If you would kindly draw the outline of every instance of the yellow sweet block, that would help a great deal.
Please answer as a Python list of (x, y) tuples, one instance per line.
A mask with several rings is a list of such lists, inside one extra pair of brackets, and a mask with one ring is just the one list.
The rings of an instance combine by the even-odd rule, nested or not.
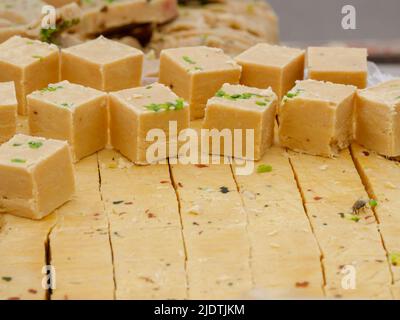
[(234, 59), (243, 67), (241, 79), (241, 83), (248, 86), (265, 89), (271, 87), (278, 97), (279, 101), (294, 85), (296, 80), (303, 80), (304, 76), (304, 69), (305, 51), (300, 49), (277, 46), (261, 43), (247, 50)]
[(173, 19), (178, 15), (178, 11), (177, 0), (154, 0), (150, 1), (144, 0), (105, 1), (103, 0), (91, 0), (89, 1), (81, 1), (82, 15), (79, 27), (79, 31), (84, 34), (99, 34), (105, 31), (114, 29), (129, 25), (150, 23), (161, 24)]
[(144, 54), (139, 50), (105, 38), (101, 36), (99, 38), (62, 50), (61, 76), (63, 80), (67, 80), (71, 82), (94, 88), (98, 90), (109, 91), (116, 91), (139, 86), (141, 82), (143, 60)]
[(74, 177), (71, 154), (66, 142), (55, 140), (47, 140), (43, 138), (33, 137), (19, 134), (0, 147), (0, 187), (0, 208), (1, 212), (34, 219), (41, 219), (63, 204), (70, 199), (75, 189), (74, 182)]
[(379, 85), (358, 91), (357, 97), (356, 118), (356, 141), (365, 147), (385, 156), (392, 157), (400, 156), (400, 79), (396, 79), (379, 84)]
[(170, 87), (175, 93), (189, 102), (191, 111), (191, 119), (199, 119), (204, 117), (207, 100), (215, 95), (224, 83), (238, 84), (241, 72), (241, 67), (220, 49), (199, 46), (201, 47), (188, 47), (162, 50), (160, 60), (160, 82)]
[[(144, 164), (156, 162), (166, 159), (167, 155), (172, 156), (178, 156), (178, 143), (176, 135), (189, 127), (189, 108), (185, 102), (176, 95), (167, 87), (161, 84), (156, 83), (149, 86), (130, 89), (110, 93), (110, 126), (111, 144), (125, 156), (132, 161), (139, 164)], [(158, 144), (165, 152), (163, 155), (148, 149), (156, 142), (146, 138), (152, 129), (156, 129), (158, 133), (162, 133), (165, 137), (159, 137)], [(176, 126), (177, 131), (174, 137), (170, 123)], [(152, 156), (152, 160), (147, 158), (148, 150)], [(169, 143), (173, 141), (173, 146)]]
[(18, 105), (16, 97), (14, 83), (12, 82), (7, 82), (3, 83), (0, 83), (0, 143), (4, 142), (11, 138), (16, 132), (17, 118), (17, 111)]
[[(203, 128), (211, 130), (216, 129), (217, 139), (229, 129), (231, 141), (227, 151), (224, 147), (226, 141), (220, 141), (220, 144), (213, 145), (213, 140), (210, 141), (211, 146), (210, 153), (241, 158), (245, 158), (251, 160), (259, 160), (268, 148), (272, 145), (274, 136), (274, 127), (277, 102), (277, 98), (271, 89), (265, 90), (238, 85), (224, 84), (222, 88), (217, 92), (216, 96), (208, 100)], [(253, 130), (254, 140), (250, 146), (247, 145), (247, 130)], [(238, 140), (234, 130), (240, 130)], [(209, 133), (212, 139), (213, 133)], [(212, 149), (217, 146), (216, 150)]]
[(310, 154), (331, 157), (338, 155), (339, 151), (349, 146), (353, 138), (353, 122), (354, 100), (356, 88), (352, 86), (348, 86), (312, 80), (305, 80), (297, 82), (295, 87), (288, 93), (282, 101), (279, 113), (279, 119), (280, 123), (279, 132), (280, 141), (282, 145), (291, 149)]
[(89, 88), (63, 81), (56, 84), (51, 84), (47, 87), (28, 95), (27, 99), (29, 106), (29, 130), (31, 135), (63, 140), (67, 140), (71, 146), (74, 160), (77, 161), (98, 151), (104, 148), (107, 142), (108, 133), (107, 132), (108, 123), (107, 108), (107, 96), (105, 93)]
[(309, 74), (309, 78), (317, 80), (356, 86), (361, 89), (367, 86), (368, 69), (367, 68), (367, 49), (359, 48), (320, 47), (309, 47), (307, 54), (307, 63)]
[(58, 82), (60, 77), (59, 72), (59, 51), (57, 46), (16, 36), (0, 44), (0, 81), (14, 81), (16, 89), (18, 104), (18, 113), (23, 115), (27, 113), (26, 96), (32, 92), (47, 86), (50, 83)]

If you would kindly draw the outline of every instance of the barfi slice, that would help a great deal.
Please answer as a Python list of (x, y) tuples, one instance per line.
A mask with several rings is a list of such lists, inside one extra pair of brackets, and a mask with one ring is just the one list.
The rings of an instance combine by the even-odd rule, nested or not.
[(161, 24), (173, 19), (178, 15), (178, 9), (177, 0), (121, 0), (116, 1), (98, 0), (92, 0), (88, 1), (81, 1), (83, 12), (82, 18), (80, 24), (80, 32), (84, 34), (99, 34), (108, 30), (112, 30), (126, 26), (138, 24), (152, 23), (157, 24)]
[(141, 82), (142, 70), (144, 55), (140, 50), (131, 47), (105, 38), (101, 36), (98, 38), (88, 42), (62, 50), (62, 79), (104, 91), (116, 91), (135, 87), (139, 86)]
[(356, 118), (356, 141), (367, 148), (373, 150), (382, 155), (390, 157), (396, 157), (400, 156), (400, 79), (388, 81), (373, 87), (358, 91), (357, 97)]
[(353, 138), (353, 118), (354, 104), (356, 88), (353, 86), (349, 86), (312, 80), (306, 80), (302, 81), (298, 81), (293, 89), (289, 91), (282, 101), (279, 112), (279, 120), (280, 124), (279, 131), (280, 141), (282, 145), (291, 149), (309, 154), (330, 157), (338, 155), (339, 151), (349, 146)]
[(16, 131), (17, 119), (17, 109), (18, 105), (16, 97), (14, 83), (12, 82), (7, 82), (3, 83), (0, 83), (0, 144), (10, 139), (14, 135)]
[(56, 84), (50, 84), (49, 86), (34, 92), (27, 97), (29, 108), (29, 129), (31, 135), (63, 140), (67, 140), (71, 146), (74, 160), (77, 161), (98, 151), (104, 148), (107, 142), (108, 133), (107, 94), (93, 89), (64, 81)]
[(309, 74), (309, 78), (317, 80), (349, 85), (353, 85), (361, 89), (365, 88), (367, 84), (368, 71), (367, 66), (367, 49), (361, 48), (320, 47), (309, 47), (307, 54), (307, 62)]
[[(154, 163), (165, 159), (167, 156), (172, 157), (178, 156), (176, 147), (180, 144), (176, 140), (176, 135), (189, 127), (190, 112), (187, 103), (176, 95), (167, 87), (161, 84), (156, 83), (149, 86), (131, 89), (110, 93), (110, 128), (111, 142), (114, 148), (118, 150), (125, 156), (135, 163), (142, 164)], [(161, 150), (165, 150), (166, 154), (158, 154), (154, 153), (149, 150), (149, 157), (147, 157), (148, 147), (157, 143)], [(153, 129), (157, 129), (155, 141), (152, 140), (150, 134), (149, 141), (146, 141), (147, 134)], [(174, 135), (170, 130), (170, 124), (175, 125), (177, 131)], [(161, 132), (164, 136), (156, 136)], [(173, 142), (174, 146), (170, 146), (170, 141)]]
[(300, 49), (271, 45), (264, 43), (256, 45), (237, 56), (235, 60), (241, 65), (243, 69), (241, 79), (241, 84), (262, 89), (272, 87), (273, 91), (278, 95), (279, 101), (295, 84), (295, 80), (304, 80), (305, 51)]
[(58, 82), (60, 77), (59, 72), (59, 50), (57, 46), (38, 41), (32, 40), (18, 36), (14, 36), (0, 45), (0, 81), (15, 81), (18, 104), (18, 112), (23, 115), (27, 113), (26, 104), (26, 95), (34, 91), (47, 86), (50, 83)]
[[(231, 150), (225, 150), (225, 141), (220, 141), (219, 147), (210, 140), (211, 145), (210, 150), (212, 154), (216, 154), (244, 158), (251, 160), (259, 160), (268, 148), (272, 145), (274, 133), (274, 126), (277, 102), (277, 97), (270, 88), (265, 90), (238, 85), (225, 84), (217, 93), (215, 97), (211, 98), (207, 103), (206, 114), (203, 126), (206, 129), (217, 129), (218, 135), (222, 134), (227, 128), (231, 134), (232, 142)], [(254, 144), (250, 146), (247, 145), (247, 134), (246, 130), (254, 130)], [(237, 140), (234, 131), (240, 130), (240, 135), (241, 139)], [(216, 145), (217, 149), (213, 150)]]
[(73, 168), (71, 154), (67, 142), (56, 140), (48, 140), (47, 139), (19, 134), (6, 143), (0, 146), (0, 212), (33, 219), (41, 219), (69, 200), (74, 193), (75, 185)]
[(200, 46), (201, 47), (188, 47), (162, 50), (160, 60), (160, 82), (170, 87), (175, 93), (189, 102), (191, 111), (191, 119), (199, 119), (204, 117), (205, 109), (208, 99), (214, 96), (224, 83), (238, 84), (241, 73), (241, 67), (220, 49)]

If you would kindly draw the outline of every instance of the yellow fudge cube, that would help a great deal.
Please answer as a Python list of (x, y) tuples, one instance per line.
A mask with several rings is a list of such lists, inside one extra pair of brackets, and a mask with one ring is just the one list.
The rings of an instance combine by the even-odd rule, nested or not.
[(75, 189), (75, 182), (71, 154), (67, 143), (62, 141), (41, 138), (18, 134), (6, 143), (0, 146), (0, 212), (33, 219), (41, 219), (69, 200), (73, 194)]
[(220, 49), (200, 46), (201, 47), (188, 47), (162, 50), (160, 60), (160, 82), (168, 86), (178, 95), (188, 101), (190, 105), (191, 119), (199, 119), (204, 117), (207, 100), (213, 96), (221, 87), (225, 83), (238, 84), (241, 72), (241, 67)]
[(106, 91), (116, 91), (139, 86), (141, 82), (143, 60), (144, 54), (139, 50), (105, 38), (101, 36), (98, 38), (88, 42), (62, 50), (61, 76), (63, 80), (67, 80), (71, 82), (94, 88), (94, 89)]
[(31, 135), (63, 140), (67, 140), (72, 148), (72, 152), (75, 162), (104, 148), (107, 142), (108, 133), (107, 94), (93, 89), (63, 81), (56, 84), (52, 84), (45, 88), (30, 94), (27, 98), (29, 106), (29, 129)]
[(339, 151), (349, 146), (353, 138), (353, 115), (356, 87), (312, 80), (297, 81), (295, 87), (285, 96), (280, 107), (279, 114), (279, 135), (281, 144), (294, 150), (310, 154), (331, 157), (338, 155)]
[(358, 91), (357, 97), (356, 118), (356, 141), (367, 148), (375, 151), (382, 155), (390, 157), (395, 157), (400, 156), (400, 79), (388, 81), (373, 87)]
[(317, 80), (349, 85), (353, 85), (361, 89), (366, 87), (368, 74), (367, 65), (367, 49), (359, 48), (322, 47), (309, 47), (307, 54), (307, 62), (309, 74), (309, 78)]
[[(232, 143), (229, 151), (224, 146), (225, 141), (221, 141), (219, 150), (212, 150), (216, 146), (211, 139), (210, 153), (228, 156), (232, 156), (254, 160), (259, 160), (265, 152), (273, 143), (274, 129), (277, 101), (277, 97), (270, 88), (265, 90), (238, 85), (225, 84), (217, 93), (215, 97), (211, 98), (207, 103), (206, 112), (203, 128), (208, 129), (218, 129), (218, 139), (225, 129), (229, 130)], [(254, 130), (254, 144), (247, 147), (246, 130)], [(234, 131), (241, 130), (240, 136), (242, 138), (237, 140)], [(248, 150), (251, 150), (249, 155)]]
[[(145, 87), (124, 90), (117, 92), (110, 93), (110, 128), (111, 144), (125, 156), (132, 161), (139, 164), (146, 164), (155, 162), (171, 157), (177, 156), (177, 148), (179, 144), (177, 140), (177, 135), (183, 130), (189, 127), (190, 114), (189, 108), (184, 100), (175, 95), (169, 88), (161, 84), (156, 83)], [(153, 156), (151, 160), (146, 156), (148, 148), (156, 142), (152, 141), (146, 141), (147, 134), (153, 129), (161, 130), (164, 136), (156, 138), (161, 149), (164, 148), (166, 154), (150, 154)], [(170, 131), (170, 122), (176, 124), (176, 134)], [(172, 142), (174, 146), (169, 143)]]
[(107, 30), (111, 30), (130, 25), (150, 23), (161, 24), (171, 20), (178, 15), (178, 11), (177, 0), (130, 0), (116, 1), (94, 0), (88, 1), (81, 1), (81, 6), (83, 11), (79, 31), (84, 34), (99, 34)]
[(19, 114), (27, 114), (26, 103), (26, 95), (34, 91), (47, 86), (50, 83), (58, 82), (60, 77), (59, 70), (59, 50), (57, 46), (16, 36), (14, 36), (0, 45), (0, 81), (15, 81), (18, 104), (18, 110)]
[(17, 109), (18, 105), (16, 97), (14, 83), (12, 82), (7, 82), (3, 83), (0, 83), (0, 144), (10, 139), (14, 135), (16, 131), (17, 119)]
[(271, 45), (264, 43), (256, 45), (237, 56), (235, 60), (242, 66), (241, 84), (262, 89), (272, 87), (273, 91), (277, 94), (279, 101), (294, 85), (296, 80), (303, 80), (304, 76), (304, 67), (305, 51), (300, 49)]

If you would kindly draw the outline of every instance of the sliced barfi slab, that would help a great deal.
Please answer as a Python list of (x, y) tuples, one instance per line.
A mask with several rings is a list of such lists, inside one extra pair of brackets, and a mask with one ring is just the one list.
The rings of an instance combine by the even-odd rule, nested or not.
[(53, 84), (31, 94), (27, 98), (29, 106), (29, 124), (30, 134), (54, 139), (67, 140), (70, 144), (75, 162), (104, 148), (107, 142), (108, 131), (107, 96), (105, 93), (89, 88), (63, 81), (59, 83)]
[(176, 187), (181, 207), (181, 214), (182, 222), (185, 228), (202, 228), (211, 227), (244, 226), (246, 223), (246, 214), (243, 208), (240, 196), (237, 191), (236, 184), (232, 177), (230, 164), (223, 164), (197, 165), (172, 164), (172, 170), (174, 182)]
[(241, 72), (241, 67), (220, 49), (200, 46), (201, 47), (187, 47), (162, 50), (160, 58), (160, 82), (168, 86), (177, 94), (189, 102), (191, 110), (191, 119), (198, 119), (204, 117), (205, 109), (208, 99), (214, 96), (224, 83), (238, 84)]
[(235, 264), (230, 261), (223, 261), (216, 259), (209, 259), (201, 261), (189, 261), (187, 268), (189, 276), (189, 281), (190, 285), (189, 292), (189, 299), (196, 300), (217, 300), (242, 299), (253, 289), (251, 271), (247, 261), (242, 261), (238, 256)]
[(400, 166), (398, 162), (390, 161), (367, 150), (353, 143), (352, 148), (354, 159), (361, 176), (371, 198), (374, 198), (377, 204), (374, 209), (380, 222), (380, 228), (383, 240), (388, 252), (389, 258), (392, 268), (393, 277), (396, 284), (400, 283), (400, 241), (398, 235), (400, 231), (399, 225), (400, 221), (399, 207), (400, 203), (399, 199), (400, 177)]
[(8, 140), (16, 133), (17, 121), (17, 115), (18, 103), (16, 97), (15, 91), (15, 87), (13, 82), (7, 82), (3, 83), (0, 83), (0, 144)]
[[(168, 165), (142, 166), (135, 166), (126, 160), (122, 160), (121, 156), (116, 152), (111, 150), (105, 150), (99, 153), (99, 167), (101, 178), (101, 192), (104, 206), (109, 218), (112, 246), (114, 255), (115, 277), (117, 285), (116, 294), (116, 299), (182, 299), (187, 298), (186, 290), (185, 257), (184, 243), (182, 237), (178, 201), (170, 178)], [(119, 182), (117, 187), (115, 184), (116, 178)]]
[(279, 132), (280, 141), (282, 145), (294, 150), (315, 155), (319, 155), (329, 157), (337, 156), (339, 151), (349, 146), (353, 138), (353, 115), (354, 107), (355, 87), (311, 80), (306, 80), (297, 82), (295, 87), (288, 93), (283, 100), (279, 112), (279, 119), (280, 123)]
[[(125, 156), (132, 161), (139, 164), (155, 163), (164, 160), (168, 157), (176, 157), (178, 154), (178, 146), (177, 135), (183, 130), (189, 128), (189, 108), (186, 102), (173, 93), (169, 88), (161, 84), (156, 83), (149, 86), (124, 90), (116, 92), (110, 93), (110, 124), (111, 144)], [(154, 143), (158, 138), (157, 145)]]
[(62, 60), (61, 75), (62, 79), (75, 83), (105, 91), (116, 91), (139, 86), (141, 82), (143, 59), (144, 55), (141, 51), (132, 47), (108, 39), (101, 36), (99, 38), (62, 50)]
[(390, 286), (374, 285), (369, 285), (367, 284), (361, 285), (354, 289), (344, 289), (340, 286), (335, 286), (327, 287), (326, 290), (327, 296), (330, 298), (344, 300), (392, 300), (393, 298), (391, 293)]
[(242, 74), (240, 82), (245, 85), (264, 89), (271, 87), (278, 97), (279, 101), (294, 85), (296, 80), (304, 80), (304, 75), (305, 51), (300, 49), (271, 45), (264, 43), (256, 45), (239, 55), (235, 59), (243, 68)]
[(97, 299), (112, 300), (114, 297), (114, 288), (113, 271), (112, 254), (109, 241), (108, 229), (94, 229), (79, 230), (67, 229), (63, 230), (61, 224), (52, 233), (50, 237), (51, 253), (51, 265), (56, 269), (56, 287), (52, 292), (52, 299), (57, 300)]
[(49, 236), (49, 244), (51, 253), (51, 265), (56, 268), (57, 283), (56, 287), (52, 292), (51, 299), (55, 300), (72, 299), (114, 299), (114, 289), (112, 255), (112, 251), (109, 240), (108, 221), (99, 189), (97, 154), (86, 158), (75, 165), (77, 191), (72, 200), (56, 211), (56, 224)]
[(355, 276), (354, 283), (356, 287), (361, 287), (366, 285), (371, 286), (389, 286), (391, 282), (391, 277), (390, 268), (388, 267), (386, 257), (379, 258), (371, 256), (372, 257), (365, 256), (342, 258), (344, 257), (330, 257), (325, 260), (325, 274), (328, 287), (337, 287), (341, 288), (343, 282), (345, 284), (346, 276), (352, 272)]
[[(71, 154), (66, 142), (22, 135), (17, 135), (9, 141), (0, 147), (0, 179), (2, 183), (0, 186), (0, 205), (2, 212), (33, 219), (41, 219), (66, 202), (70, 199), (75, 190), (74, 181), (74, 177)], [(60, 172), (60, 168), (64, 169)]]
[(60, 77), (59, 70), (59, 50), (57, 46), (38, 41), (28, 39), (17, 36), (15, 36), (0, 44), (0, 81), (14, 81), (16, 87), (16, 91), (19, 107), (18, 112), (23, 115), (27, 113), (26, 96), (32, 92), (47, 86), (50, 83), (58, 82)]
[(309, 74), (309, 78), (317, 80), (356, 86), (361, 89), (365, 88), (367, 85), (368, 70), (367, 65), (367, 49), (361, 48), (320, 47), (309, 47), (307, 54), (307, 65)]
[(148, 23), (162, 24), (174, 18), (178, 15), (178, 8), (176, 0), (154, 0), (150, 1), (142, 0), (120, 0), (116, 1), (96, 0), (82, 1), (82, 5), (83, 13), (79, 31), (84, 34), (97, 34), (102, 33), (108, 30), (114, 30), (128, 25)]
[(312, 156), (293, 152), (289, 152), (290, 158), (295, 168), (295, 172), (301, 182), (301, 186), (304, 198), (307, 203), (341, 203), (342, 209), (344, 213), (352, 209), (353, 205), (359, 200), (369, 200), (357, 171), (354, 166), (349, 150), (345, 150), (340, 153), (340, 157), (333, 159)]
[(0, 300), (45, 300), (48, 292), (42, 284), (43, 278), (43, 268), (46, 263), (46, 250), (47, 236), (55, 222), (54, 215), (51, 215), (40, 221), (32, 221), (22, 218), (9, 215), (0, 215), (0, 253), (2, 260), (0, 267)]
[[(210, 130), (209, 141), (211, 154), (223, 155), (252, 160), (259, 160), (265, 152), (273, 143), (275, 118), (277, 103), (277, 98), (271, 89), (265, 90), (238, 85), (224, 84), (214, 97), (207, 101), (206, 113), (203, 128)], [(230, 144), (228, 139), (227, 149), (225, 149), (226, 140), (220, 139), (229, 132), (232, 141)], [(254, 137), (248, 145), (247, 141), (249, 132), (246, 130), (251, 130)], [(220, 143), (214, 144), (216, 138)]]
[(356, 119), (356, 141), (363, 146), (380, 154), (385, 156), (392, 157), (400, 156), (400, 79), (396, 79), (379, 84), (379, 85), (358, 91), (357, 96)]

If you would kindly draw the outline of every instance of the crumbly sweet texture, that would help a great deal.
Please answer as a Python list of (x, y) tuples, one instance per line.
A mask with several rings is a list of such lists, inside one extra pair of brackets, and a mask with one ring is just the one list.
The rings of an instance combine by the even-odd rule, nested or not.
[(69, 141), (75, 162), (102, 149), (106, 146), (108, 134), (107, 94), (94, 89), (63, 81), (46, 87), (34, 92), (27, 97), (29, 108), (29, 131), (31, 135), (63, 140)]
[(71, 82), (91, 87), (98, 90), (107, 91), (116, 91), (139, 86), (142, 78), (143, 54), (141, 51), (123, 44), (116, 42), (100, 36), (96, 39), (85, 43), (62, 50), (62, 59), (61, 76), (63, 80), (67, 80)]
[(0, 143), (4, 142), (11, 138), (16, 132), (17, 120), (17, 113), (18, 105), (15, 92), (15, 87), (13, 82), (5, 82), (0, 84)]
[(41, 219), (52, 212), (71, 198), (75, 188), (71, 154), (67, 143), (62, 141), (46, 139), (18, 134), (8, 142), (0, 146), (0, 177), (2, 182), (6, 182), (0, 185), (0, 204), (1, 212), (15, 215), (32, 219)]
[(379, 84), (379, 85), (358, 91), (357, 96), (356, 119), (356, 141), (365, 147), (382, 155), (390, 157), (396, 157), (400, 156), (400, 79), (396, 79)]
[(353, 121), (354, 103), (356, 87), (311, 80), (305, 80), (303, 81), (298, 81), (293, 89), (289, 91), (282, 101), (279, 112), (279, 135), (282, 145), (294, 150), (320, 156), (333, 157), (338, 155), (341, 150), (347, 148), (353, 140)]
[(18, 103), (18, 113), (24, 115), (27, 113), (26, 96), (32, 92), (47, 86), (50, 83), (58, 82), (60, 77), (59, 70), (59, 49), (55, 46), (35, 40), (31, 40), (23, 37), (15, 36), (0, 44), (0, 68), (2, 72), (0, 74), (0, 81), (14, 81), (16, 87), (16, 91)]
[[(224, 84), (214, 97), (208, 100), (205, 117), (203, 125), (203, 129), (217, 129), (219, 133), (215, 136), (220, 142), (221, 149), (213, 150), (211, 146), (216, 146), (211, 139), (210, 143), (210, 150), (211, 154), (216, 154), (236, 157), (253, 160), (259, 160), (266, 151), (273, 144), (275, 119), (277, 103), (277, 98), (271, 89), (264, 90), (237, 85)], [(225, 129), (229, 130), (232, 138), (232, 142), (230, 150), (225, 150), (225, 141), (219, 140), (219, 134), (223, 133)], [(246, 138), (246, 130), (254, 130), (254, 144), (248, 145)], [(242, 130), (241, 135), (241, 140), (237, 142), (234, 131), (235, 129)], [(240, 145), (240, 150), (237, 149)]]
[(160, 82), (168, 86), (179, 96), (185, 99), (190, 105), (191, 119), (200, 119), (204, 117), (207, 100), (213, 96), (224, 83), (238, 84), (241, 72), (241, 67), (220, 49), (201, 46), (202, 47), (189, 47), (163, 50), (160, 59)]
[(82, 17), (79, 26), (79, 31), (84, 34), (99, 34), (105, 31), (129, 25), (147, 23), (162, 24), (174, 18), (178, 15), (176, 0), (154, 0), (150, 1), (142, 0), (118, 0), (114, 1), (98, 0), (82, 1)]
[[(178, 135), (183, 130), (189, 127), (190, 110), (186, 102), (175, 94), (167, 87), (161, 84), (156, 83), (149, 86), (119, 91), (110, 94), (110, 128), (111, 144), (124, 155), (133, 162), (141, 164), (146, 164), (150, 162), (155, 162), (166, 159), (167, 155), (173, 157), (178, 155), (178, 148), (180, 144), (174, 134), (170, 129), (170, 122), (174, 122), (176, 126)], [(162, 150), (165, 148), (166, 154), (158, 154), (155, 150), (149, 151), (148, 148), (156, 142), (152, 140), (146, 141), (149, 131), (153, 129), (161, 129), (166, 137), (160, 137), (158, 144)], [(153, 155), (153, 161), (148, 161), (147, 156), (147, 151)], [(170, 140), (173, 141), (171, 146)]]
[(241, 84), (253, 87), (264, 89), (271, 87), (277, 95), (279, 100), (295, 85), (296, 80), (303, 80), (304, 76), (304, 65), (305, 51), (300, 49), (271, 45), (264, 43), (260, 43), (250, 48), (239, 55), (235, 59), (238, 64), (242, 66)]
[(307, 54), (309, 77), (316, 80), (325, 81), (349, 85), (353, 85), (361, 89), (365, 88), (367, 85), (368, 70), (367, 65), (367, 49), (361, 48), (350, 48), (328, 47), (309, 47)]

